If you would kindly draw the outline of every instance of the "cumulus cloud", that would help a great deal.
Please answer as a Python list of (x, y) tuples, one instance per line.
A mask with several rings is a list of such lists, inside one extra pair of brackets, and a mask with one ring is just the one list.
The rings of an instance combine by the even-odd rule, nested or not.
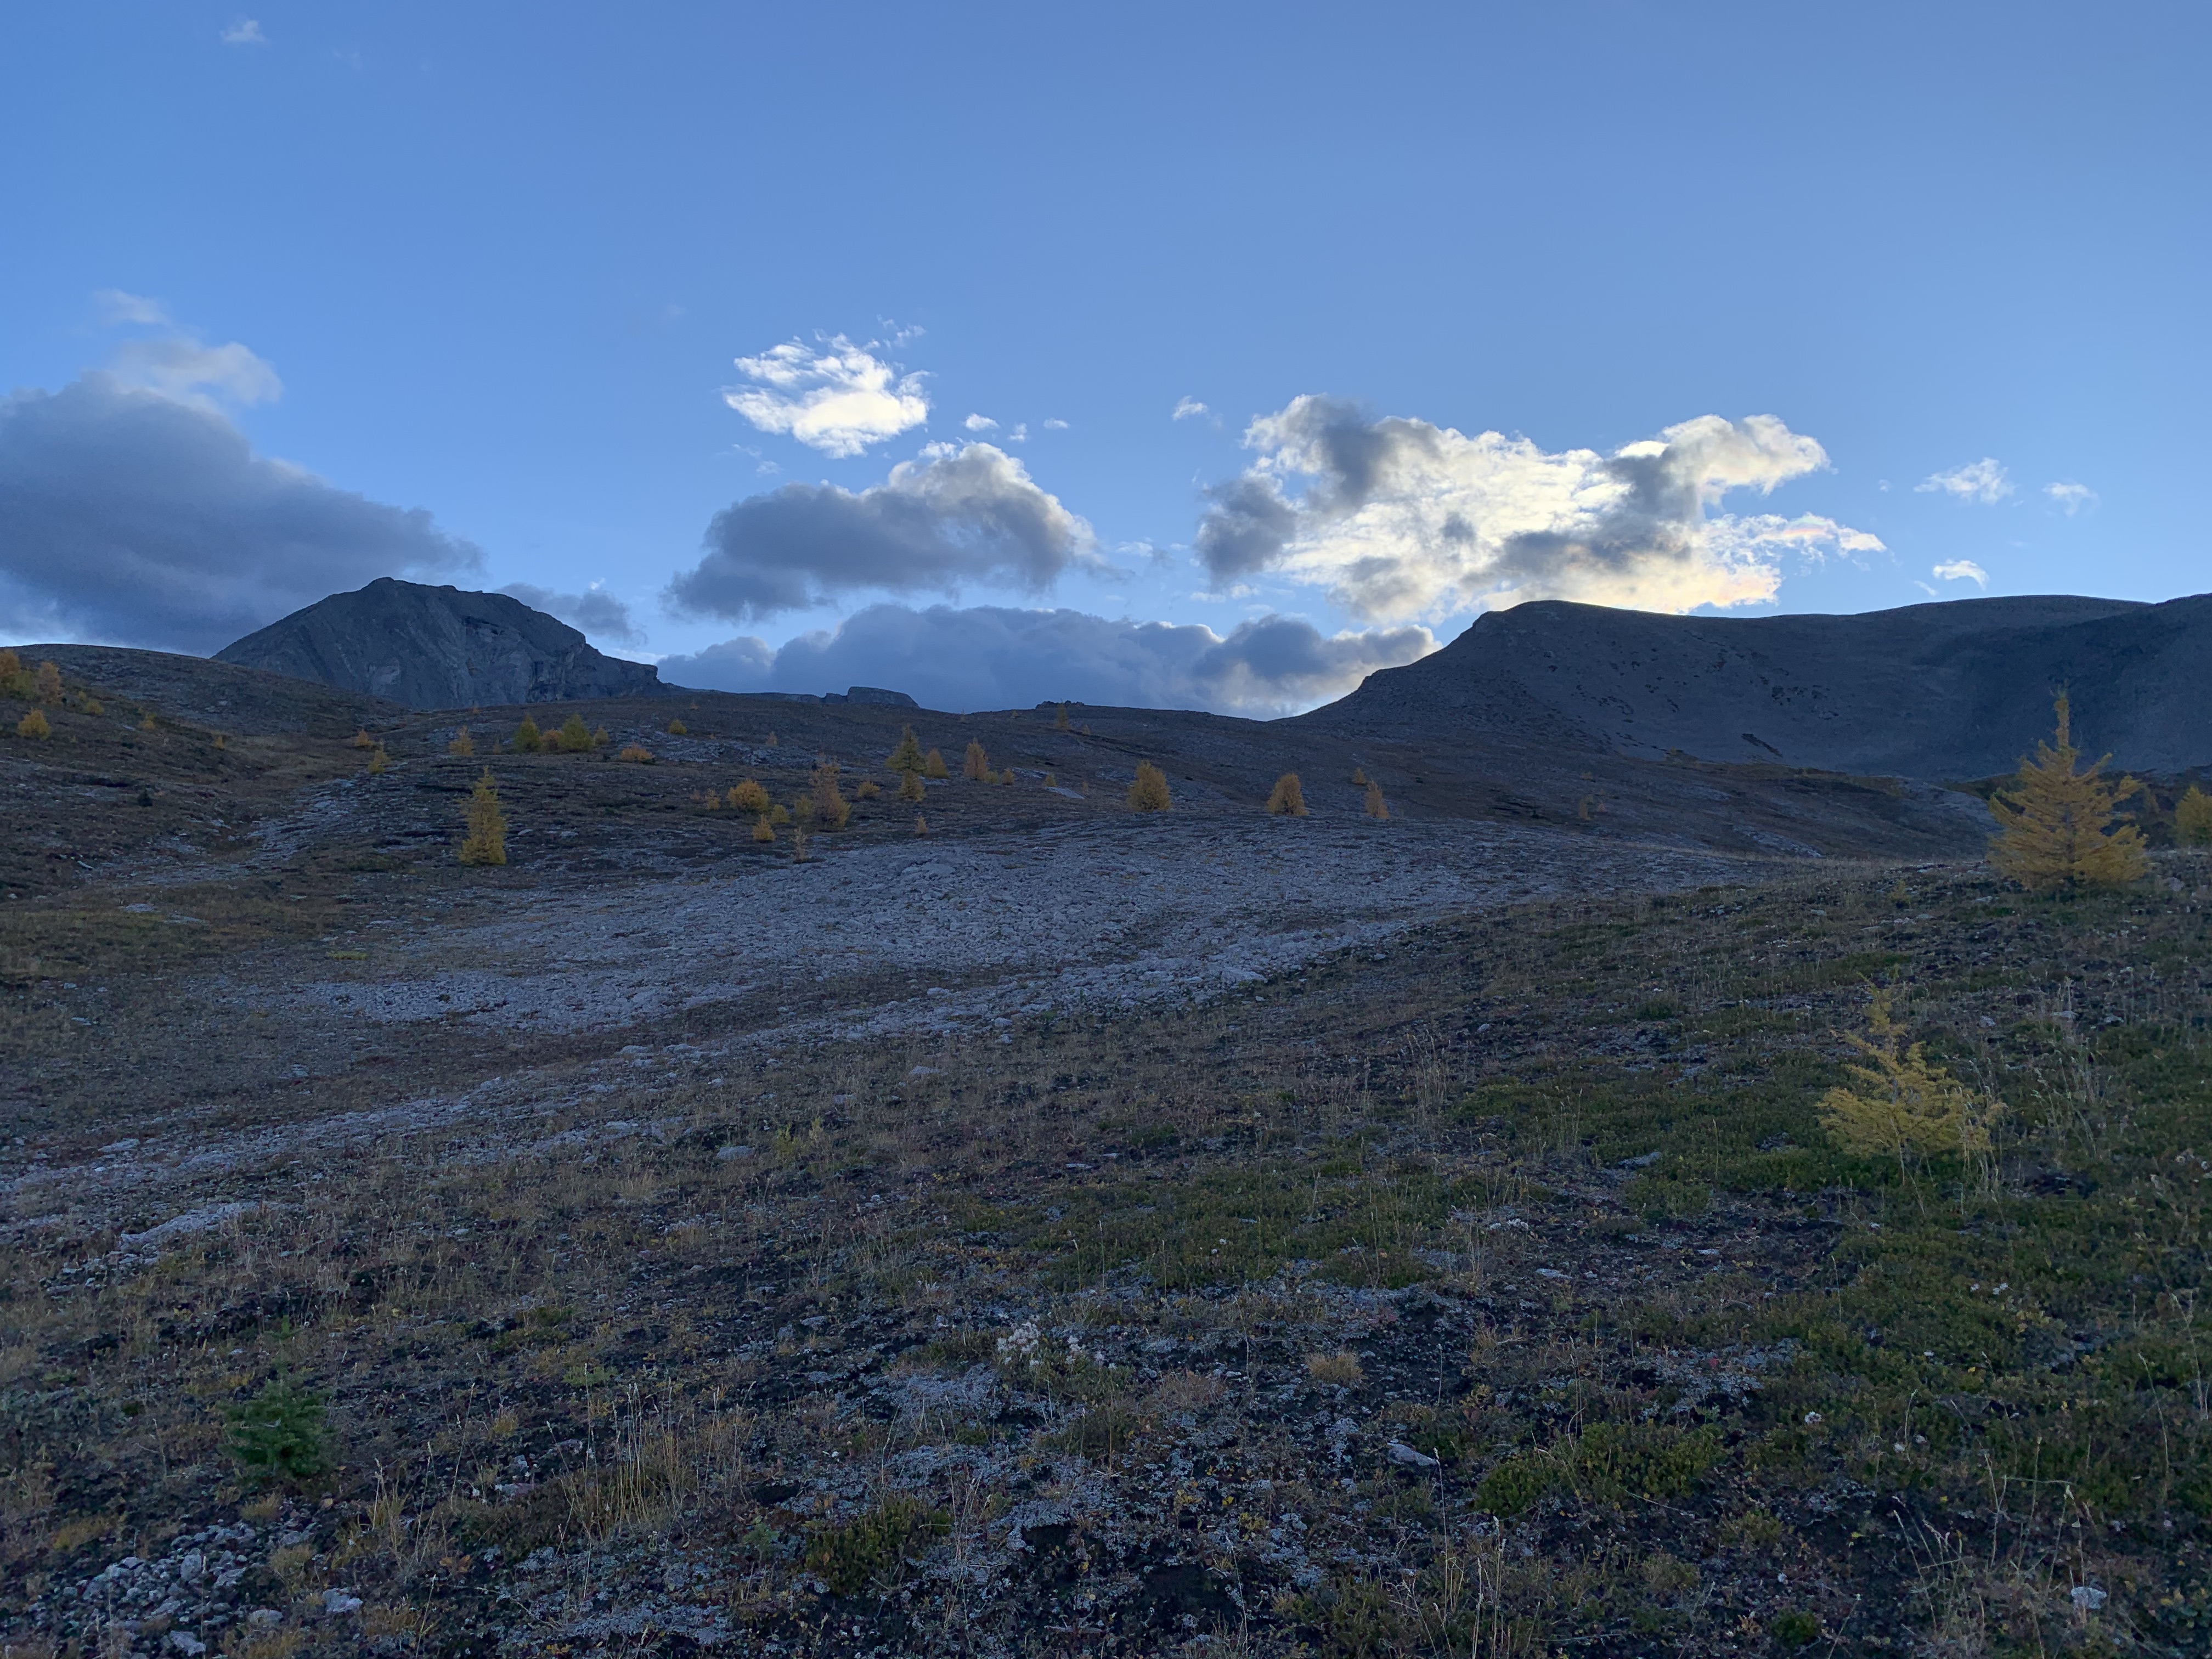
[(1938, 579), (1947, 580), (1971, 580), (1985, 590), (1989, 580), (1986, 571), (1974, 561), (1960, 559), (1936, 564), (1930, 573)]
[(241, 18), (219, 31), (220, 40), (228, 46), (264, 46), (270, 43), (257, 19)]
[(736, 367), (754, 385), (725, 391), (725, 402), (762, 431), (783, 434), (833, 457), (860, 455), (868, 446), (922, 424), (930, 412), (921, 373), (907, 374), (841, 335), (827, 337), (817, 349), (793, 340), (759, 355), (735, 359)]
[(1212, 413), (1207, 404), (1187, 395), (1179, 399), (1170, 416), (1171, 421), (1179, 422), (1188, 419), (1205, 417)]
[(2086, 485), (2072, 481), (2061, 481), (2046, 484), (2042, 491), (2051, 502), (2071, 516), (2082, 510), (2096, 506), (2100, 499), (2096, 492)]
[(1021, 463), (990, 444), (935, 445), (892, 468), (886, 483), (855, 493), (831, 485), (794, 483), (736, 503), (716, 515), (707, 530), (705, 556), (670, 584), (668, 600), (679, 611), (743, 620), (802, 609), (857, 590), (955, 594), (964, 582), (990, 580), (1042, 592), (1070, 565), (1096, 557), (1091, 526), (1032, 481)]
[(525, 582), (514, 582), (497, 590), (571, 624), (592, 637), (633, 647), (642, 647), (647, 636), (636, 624), (628, 605), (595, 583), (580, 593), (565, 593)]
[(387, 574), (445, 577), (481, 566), (478, 550), (438, 530), (426, 511), (400, 509), (344, 491), (285, 461), (258, 456), (228, 418), (204, 402), (128, 384), (113, 374), (92, 372), (53, 393), (33, 388), (0, 399), (0, 627), (21, 637), (74, 637), (208, 653), (304, 605)]
[(962, 423), (968, 431), (978, 434), (997, 430), (1000, 423), (994, 419), (977, 413), (970, 413)]
[(1274, 615), (1245, 623), (1224, 637), (1203, 626), (1110, 619), (1075, 611), (878, 605), (860, 611), (833, 631), (810, 631), (775, 649), (756, 638), (739, 638), (659, 664), (663, 683), (730, 690), (839, 690), (856, 683), (904, 690), (927, 707), (951, 710), (1030, 706), (1050, 698), (1123, 706), (1200, 708), (1255, 715), (1273, 715), (1307, 707), (1350, 690), (1370, 671), (1408, 663), (1436, 647), (1429, 629), (1413, 626), (1325, 635), (1304, 619)]
[(1994, 458), (1987, 458), (1930, 476), (1915, 487), (1916, 493), (1944, 493), (1963, 501), (1994, 505), (2013, 493), (2013, 485), (2003, 465)]
[(1407, 618), (1553, 597), (1665, 611), (1763, 602), (1776, 593), (1783, 556), (1880, 551), (1876, 538), (1819, 516), (1740, 515), (1716, 510), (1732, 490), (1762, 492), (1827, 465), (1821, 447), (1771, 416), (1697, 417), (1606, 456), (1587, 449), (1548, 453), (1525, 439), (1486, 431), (1472, 437), (1413, 418), (1373, 418), (1342, 400), (1305, 395), (1250, 425), (1244, 441), (1260, 457), (1243, 474), (1212, 489), (1195, 547), (1218, 586), (1267, 570), (1322, 587), (1347, 612), (1365, 618)]

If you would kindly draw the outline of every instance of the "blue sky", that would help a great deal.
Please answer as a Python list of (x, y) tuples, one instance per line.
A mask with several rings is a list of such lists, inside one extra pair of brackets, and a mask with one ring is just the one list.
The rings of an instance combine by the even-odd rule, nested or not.
[(94, 639), (205, 651), (332, 590), (388, 573), (526, 592), (685, 683), (823, 690), (860, 679), (969, 707), (1065, 696), (1267, 712), (1310, 704), (1455, 634), (1483, 607), (1539, 596), (1755, 615), (2050, 591), (2157, 599), (2212, 586), (2198, 501), (2208, 447), (2206, 7), (1631, 5), (1288, 7), (199, 6), (170, 0), (0, 13), (0, 637)]

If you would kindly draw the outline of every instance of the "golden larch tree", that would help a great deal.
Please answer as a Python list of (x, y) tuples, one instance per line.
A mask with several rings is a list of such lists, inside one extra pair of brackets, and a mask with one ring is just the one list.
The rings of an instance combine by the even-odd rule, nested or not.
[(1267, 804), (1269, 815), (1302, 817), (1308, 815), (1299, 777), (1294, 771), (1281, 775), (1276, 782)]
[(2212, 847), (2212, 797), (2192, 783), (2178, 802), (2175, 811), (2175, 827), (2177, 840), (2184, 846)]
[(966, 746), (963, 759), (963, 775), (966, 780), (973, 781), (988, 781), (992, 775), (987, 751), (980, 741), (971, 739)]
[(1380, 783), (1371, 780), (1367, 783), (1364, 810), (1367, 815), (1379, 821), (1386, 821), (1391, 817)]
[(1924, 1044), (1903, 1045), (1903, 1032), (1892, 1016), (1889, 993), (1875, 994), (1869, 1010), (1869, 1036), (1845, 1036), (1867, 1063), (1845, 1066), (1855, 1086), (1828, 1089), (1819, 1107), (1823, 1127), (1839, 1147), (1856, 1155), (1895, 1157), (1903, 1172), (1912, 1157), (1952, 1152), (1964, 1156), (1989, 1149), (1990, 1126), (2003, 1109), (2000, 1103), (1985, 1100), (1927, 1058)]
[(2100, 775), (2109, 755), (2082, 769), (2070, 736), (2070, 700), (2063, 690), (2055, 699), (2056, 743), (2039, 743), (2033, 758), (2024, 758), (2013, 787), (1993, 795), (1989, 808), (2001, 827), (1989, 855), (1997, 871), (2034, 892), (2070, 891), (2081, 887), (2119, 885), (2142, 877), (2148, 868), (2141, 831), (2134, 823), (2113, 824), (2118, 803), (2141, 788), (2131, 776), (2111, 783)]
[(1133, 780), (1126, 797), (1127, 804), (1132, 809), (1143, 811), (1164, 811), (1171, 809), (1171, 798), (1167, 781), (1159, 769), (1150, 762), (1139, 762)]
[(459, 860), (466, 865), (503, 866), (507, 861), (505, 848), (506, 820), (492, 772), (486, 767), (477, 781), (469, 803), (466, 831), (459, 853)]

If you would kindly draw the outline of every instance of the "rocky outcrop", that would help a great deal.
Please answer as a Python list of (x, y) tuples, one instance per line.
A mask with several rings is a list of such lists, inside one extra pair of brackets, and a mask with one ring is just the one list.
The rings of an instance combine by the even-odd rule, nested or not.
[(1652, 758), (1676, 750), (1706, 760), (1772, 763), (1866, 775), (1960, 780), (2005, 774), (2051, 729), (2053, 690), (2070, 688), (2077, 740), (2093, 754), (2111, 750), (2118, 765), (2166, 773), (2212, 763), (2212, 594), (2151, 604), (2067, 597), (1978, 599), (1849, 616), (1674, 617), (1545, 600), (1484, 616), (1443, 649), (1409, 666), (1371, 674), (1355, 693), (1301, 720), (1344, 734), (1387, 734), (1433, 748), (1529, 742)]
[(508, 595), (414, 584), (385, 577), (356, 592), (332, 595), (223, 648), (216, 659), (372, 696), (421, 709), (470, 708), (657, 694), (664, 690), (653, 667), (603, 655), (579, 631)]

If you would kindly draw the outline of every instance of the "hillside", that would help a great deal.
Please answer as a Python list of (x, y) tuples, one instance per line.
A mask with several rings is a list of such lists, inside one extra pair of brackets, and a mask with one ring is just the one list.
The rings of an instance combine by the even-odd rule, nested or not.
[(1502, 741), (1551, 743), (1587, 751), (1656, 757), (1674, 750), (1710, 761), (1773, 763), (1847, 773), (1928, 779), (1976, 779), (2008, 772), (2049, 726), (2053, 688), (2071, 685), (2077, 733), (2124, 767), (2174, 773), (2212, 761), (2212, 594), (2152, 605), (2072, 597), (1998, 598), (1925, 605), (1861, 615), (1733, 618), (1666, 616), (1547, 600), (1485, 615), (1443, 649), (1410, 666), (1374, 674), (1352, 695), (1302, 719), (1332, 733), (1387, 735), (1443, 753)]
[(659, 689), (657, 670), (598, 653), (578, 630), (505, 594), (469, 592), (382, 578), (356, 592), (331, 595), (216, 653), (217, 660), (320, 684), (421, 709), (453, 708), (652, 694)]

